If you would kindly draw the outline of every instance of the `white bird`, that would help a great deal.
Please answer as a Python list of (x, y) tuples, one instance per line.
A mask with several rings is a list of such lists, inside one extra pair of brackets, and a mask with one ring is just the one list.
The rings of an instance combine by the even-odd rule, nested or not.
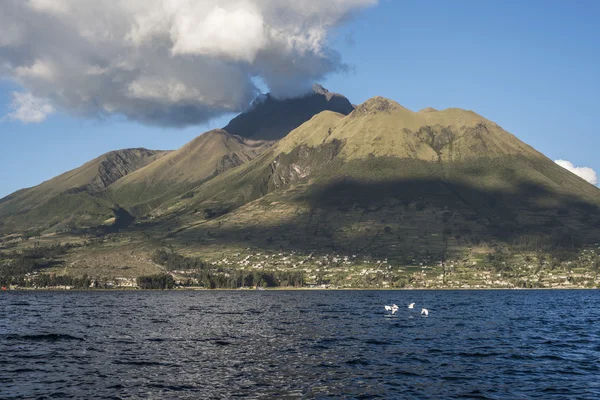
[(392, 306), (386, 305), (384, 307), (386, 311), (391, 311), (392, 314), (394, 314), (398, 311), (399, 307), (397, 305), (393, 304)]
[(421, 311), (421, 315), (429, 316), (428, 315), (429, 311), (427, 309), (423, 308)]
[(415, 304), (416, 303), (410, 303), (408, 306), (409, 309), (413, 309)]

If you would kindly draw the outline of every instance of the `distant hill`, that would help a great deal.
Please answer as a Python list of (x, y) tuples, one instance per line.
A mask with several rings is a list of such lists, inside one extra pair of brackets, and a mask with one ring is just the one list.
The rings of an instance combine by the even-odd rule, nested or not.
[(145, 214), (163, 201), (176, 196), (188, 196), (193, 197), (194, 193), (189, 190), (230, 169), (236, 167), (253, 159), (269, 148), (272, 143), (264, 141), (253, 141), (232, 135), (223, 130), (217, 129), (202, 134), (179, 149), (168, 154), (159, 160), (136, 171), (112, 185), (107, 192), (107, 197), (124, 207), (137, 214)]
[(347, 98), (339, 94), (331, 92), (319, 85), (314, 85), (312, 93), (297, 98), (287, 99), (278, 99), (269, 94), (259, 97), (248, 111), (243, 113), (231, 120), (229, 124), (222, 129), (228, 132), (246, 138), (261, 140), (278, 140), (284, 137), (290, 132), (317, 114), (323, 111), (332, 111), (346, 115), (350, 113), (354, 108)]
[(0, 218), (2, 222), (0, 230), (8, 230), (12, 229), (23, 230), (36, 226), (69, 222), (73, 224), (81, 224), (85, 225), (99, 223), (113, 216), (112, 210), (116, 206), (109, 201), (96, 197), (96, 195), (121, 178), (159, 159), (169, 153), (164, 151), (156, 151), (139, 148), (114, 151), (107, 153), (87, 163), (80, 167), (60, 175), (37, 186), (16, 192), (0, 200)]

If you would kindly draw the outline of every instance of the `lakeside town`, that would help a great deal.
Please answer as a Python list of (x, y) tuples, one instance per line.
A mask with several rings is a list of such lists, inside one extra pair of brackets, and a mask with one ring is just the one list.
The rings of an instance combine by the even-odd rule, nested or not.
[(562, 261), (541, 255), (509, 256), (499, 253), (471, 254), (462, 259), (443, 261), (435, 260), (431, 257), (413, 257), (408, 265), (399, 265), (392, 260), (354, 254), (302, 254), (294, 251), (266, 252), (247, 248), (245, 252), (236, 252), (211, 261), (205, 261), (164, 251), (154, 254), (151, 258), (163, 272), (151, 276), (127, 277), (120, 276), (106, 277), (85, 275), (77, 278), (63, 275), (53, 270), (36, 270), (27, 272), (18, 278), (4, 279), (1, 289), (8, 290), (46, 289), (52, 290), (95, 289), (184, 289), (191, 290), (214, 289), (237, 289), (244, 290), (272, 288), (285, 289), (517, 289), (557, 289), (600, 288), (600, 244), (579, 252), (574, 260)]

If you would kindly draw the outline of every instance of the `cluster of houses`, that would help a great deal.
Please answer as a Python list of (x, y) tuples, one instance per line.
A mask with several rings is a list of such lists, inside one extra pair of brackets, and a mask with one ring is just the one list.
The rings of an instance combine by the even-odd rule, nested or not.
[[(300, 271), (304, 273), (306, 286), (318, 288), (334, 287), (343, 288), (363, 287), (367, 286), (383, 288), (458, 288), (466, 289), (489, 288), (555, 288), (600, 287), (600, 248), (582, 250), (577, 262), (578, 268), (570, 268), (574, 262), (567, 262), (551, 268), (548, 261), (543, 261), (543, 268), (539, 267), (530, 262), (514, 263), (505, 271), (501, 271), (482, 261), (473, 259), (440, 261), (430, 257), (417, 257), (409, 258), (409, 265), (396, 265), (385, 258), (380, 259), (368, 256), (334, 254), (316, 255), (312, 253), (307, 255), (295, 252), (275, 252), (253, 251), (249, 247), (244, 254), (236, 253), (216, 260), (215, 264), (238, 268), (243, 270)], [(503, 267), (508, 263), (503, 260)]]
[[(467, 289), (490, 288), (559, 288), (600, 287), (600, 244), (581, 251), (576, 259), (567, 262), (557, 263), (543, 259), (527, 258), (519, 262), (512, 262), (509, 266), (505, 260), (493, 267), (480, 259), (451, 260), (444, 262), (428, 257), (412, 257), (407, 260), (409, 265), (401, 265), (386, 258), (379, 258), (354, 254), (304, 254), (294, 251), (287, 252), (283, 251), (274, 252), (254, 251), (249, 248), (245, 251), (222, 256), (214, 259), (213, 264), (226, 267), (249, 271), (257, 270), (289, 272), (294, 271), (303, 272), (305, 286), (311, 288), (347, 288), (368, 287), (391, 288), (456, 288)], [(90, 288), (121, 289), (138, 287), (135, 278), (117, 277), (109, 279), (92, 279)], [(178, 286), (191, 286), (198, 285), (198, 281), (187, 271), (172, 271), (171, 274)], [(26, 273), (25, 282), (34, 282), (40, 272)], [(70, 286), (58, 286), (50, 288), (68, 290)], [(8, 286), (6, 290), (18, 288)]]

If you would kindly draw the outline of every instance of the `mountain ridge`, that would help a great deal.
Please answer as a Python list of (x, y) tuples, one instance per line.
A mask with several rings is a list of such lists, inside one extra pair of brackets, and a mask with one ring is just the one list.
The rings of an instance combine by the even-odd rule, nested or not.
[(60, 224), (66, 220), (82, 222), (86, 220), (93, 224), (97, 224), (111, 217), (115, 208), (115, 204), (95, 196), (118, 180), (140, 168), (153, 162), (167, 154), (169, 152), (149, 150), (144, 148), (133, 148), (108, 152), (88, 162), (77, 168), (59, 175), (36, 186), (18, 191), (0, 200), (0, 216), (3, 220), (4, 229), (8, 226), (21, 226), (21, 231), (37, 225), (41, 222), (55, 226)]
[(108, 189), (107, 196), (117, 203), (132, 210), (137, 214), (147, 212), (153, 208), (153, 204), (159, 204), (165, 193), (172, 195), (182, 195), (195, 185), (200, 184), (230, 169), (238, 166), (255, 158), (272, 145), (270, 141), (256, 141), (245, 139), (231, 134), (221, 129), (214, 129), (200, 135), (177, 150), (172, 152), (161, 159), (138, 170), (116, 183)]

